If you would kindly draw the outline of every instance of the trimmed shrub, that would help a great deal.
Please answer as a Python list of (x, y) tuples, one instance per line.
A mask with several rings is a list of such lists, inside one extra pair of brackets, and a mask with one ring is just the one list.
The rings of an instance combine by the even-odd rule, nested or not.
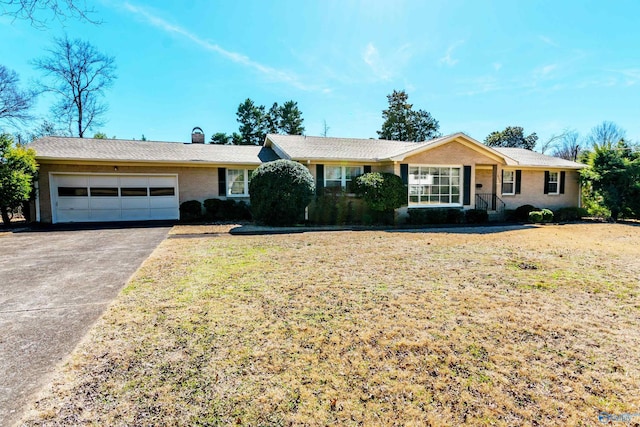
[(542, 212), (542, 218), (543, 222), (548, 223), (553, 221), (554, 215), (552, 211), (548, 209), (544, 209), (540, 212)]
[(506, 222), (514, 222), (516, 221), (515, 214), (515, 210), (513, 209), (505, 209), (504, 212), (504, 218)]
[(289, 160), (277, 160), (260, 165), (253, 173), (249, 185), (251, 205), (251, 211), (255, 220), (268, 225), (277, 226), (293, 225), (303, 220), (305, 207), (311, 202), (315, 188), (313, 177), (305, 166)]
[(515, 221), (524, 222), (528, 221), (529, 219), (529, 213), (533, 211), (539, 211), (540, 209), (528, 204), (520, 206), (519, 207), (515, 209), (514, 216)]
[(373, 173), (367, 173), (356, 178), (356, 183), (353, 189), (357, 195), (363, 198), (367, 205), (372, 211), (383, 212), (389, 212), (407, 204), (408, 192), (400, 177), (391, 173), (371, 172)]
[(352, 224), (358, 222), (356, 207), (356, 200), (348, 196), (343, 192), (325, 192), (325, 194), (316, 198), (310, 207), (310, 221), (315, 224), (330, 225), (337, 225)]
[(409, 217), (408, 219), (408, 223), (417, 225), (426, 224), (458, 224), (464, 222), (465, 215), (463, 210), (458, 208), (413, 208), (408, 210)]
[(247, 220), (251, 220), (251, 214), (249, 206), (245, 201), (238, 201), (231, 199), (208, 199), (204, 201), (205, 215), (205, 219), (212, 221), (226, 221)]
[(479, 224), (488, 222), (488, 213), (486, 210), (478, 209), (470, 209), (465, 211), (465, 215), (466, 223), (471, 224)]
[(530, 213), (529, 211), (528, 217), (529, 221), (535, 223), (541, 223), (543, 220), (543, 212), (541, 211), (531, 211)]
[(561, 208), (555, 211), (554, 212), (554, 217), (556, 221), (561, 222), (567, 222), (580, 220), (582, 218), (588, 216), (587, 210), (583, 208), (573, 207), (568, 207), (564, 208)]
[(195, 222), (203, 220), (202, 206), (201, 202), (196, 200), (190, 200), (182, 203), (179, 208), (180, 214), (180, 220), (184, 222)]

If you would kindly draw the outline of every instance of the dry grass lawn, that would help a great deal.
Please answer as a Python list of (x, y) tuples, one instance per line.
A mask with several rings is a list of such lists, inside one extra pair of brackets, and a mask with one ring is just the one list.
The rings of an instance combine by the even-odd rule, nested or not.
[(28, 425), (323, 425), (558, 425), (597, 425), (600, 410), (613, 414), (640, 413), (640, 227), (630, 225), (580, 224), (505, 229), (493, 228), (464, 229), (433, 232), (341, 232), (242, 237), (211, 233), (207, 228), (179, 228), (151, 256), (45, 390), (23, 422)]

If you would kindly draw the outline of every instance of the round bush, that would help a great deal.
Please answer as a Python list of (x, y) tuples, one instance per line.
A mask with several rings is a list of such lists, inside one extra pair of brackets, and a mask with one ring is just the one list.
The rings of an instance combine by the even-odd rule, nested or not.
[(260, 165), (253, 173), (249, 185), (249, 189), (252, 213), (255, 220), (268, 225), (279, 226), (292, 225), (302, 220), (305, 207), (311, 202), (315, 188), (313, 177), (305, 166), (289, 160), (278, 160)]
[(516, 221), (525, 222), (530, 219), (529, 218), (529, 213), (532, 211), (539, 211), (539, 209), (529, 204), (524, 205), (520, 206), (519, 207), (515, 209), (514, 216), (514, 217)]
[(528, 213), (528, 220), (534, 223), (541, 223), (543, 220), (543, 212), (541, 211), (532, 211)]
[(193, 222), (202, 220), (203, 217), (202, 212), (202, 205), (200, 201), (194, 200), (190, 200), (182, 203), (179, 208), (180, 214), (180, 220), (186, 222)]
[(554, 215), (552, 211), (548, 209), (544, 209), (540, 212), (542, 212), (542, 221), (546, 223), (552, 222), (554, 217)]

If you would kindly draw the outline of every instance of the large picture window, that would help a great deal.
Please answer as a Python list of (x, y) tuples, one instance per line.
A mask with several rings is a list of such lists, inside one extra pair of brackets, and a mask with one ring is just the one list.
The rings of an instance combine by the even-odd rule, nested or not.
[(348, 189), (350, 186), (352, 181), (358, 176), (362, 174), (362, 167), (358, 166), (354, 167), (350, 166), (325, 166), (325, 188), (338, 188)]
[(227, 196), (244, 197), (249, 197), (249, 182), (252, 170), (242, 169), (227, 169)]
[(410, 166), (409, 167), (409, 205), (461, 205), (461, 167)]

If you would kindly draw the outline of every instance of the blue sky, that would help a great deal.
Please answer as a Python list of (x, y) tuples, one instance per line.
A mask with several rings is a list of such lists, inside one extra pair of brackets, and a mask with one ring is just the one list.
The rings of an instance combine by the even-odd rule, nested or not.
[[(207, 1), (91, 0), (102, 25), (74, 21), (51, 22), (47, 29), (35, 29), (26, 22), (0, 17), (0, 63), (18, 72), (24, 85), (39, 77), (29, 61), (43, 55), (52, 38), (63, 34), (88, 40), (105, 53), (115, 56), (119, 77), (107, 95), (109, 110), (102, 131), (119, 138), (139, 138), (143, 134), (151, 140), (187, 141), (193, 126), (202, 126), (208, 139), (213, 132), (237, 132), (236, 107), (248, 97), (268, 107), (274, 102), (297, 101), (305, 119), (306, 135), (320, 135), (325, 119), (331, 136), (371, 138), (380, 128), (387, 95), (395, 89), (406, 89), (415, 108), (426, 109), (439, 121), (442, 134), (462, 131), (479, 140), (509, 125), (524, 127), (526, 133), (535, 132), (544, 140), (568, 127), (584, 134), (606, 119), (626, 129), (628, 138), (640, 142), (640, 12), (639, 1), (481, 1), (329, 1)], [(46, 116), (51, 98), (41, 97), (34, 112)]]

